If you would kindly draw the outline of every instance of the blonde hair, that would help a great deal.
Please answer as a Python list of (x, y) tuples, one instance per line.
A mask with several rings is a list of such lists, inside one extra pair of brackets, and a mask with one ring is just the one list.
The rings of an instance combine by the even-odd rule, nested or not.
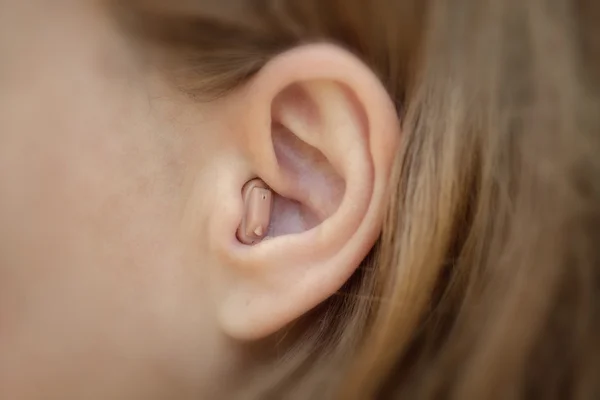
[(258, 374), (261, 378), (254, 388), (259, 398), (346, 399), (393, 398), (423, 399), (590, 398), (600, 395), (598, 377), (600, 369), (600, 307), (598, 299), (600, 280), (600, 30), (600, 4), (593, 0), (369, 0), (248, 0), (196, 1), (180, 9), (147, 1), (138, 31), (169, 45), (181, 62), (176, 83), (193, 96), (222, 95), (244, 83), (272, 57), (299, 44), (323, 41), (335, 43), (357, 54), (378, 75), (396, 104), (403, 131), (402, 147), (395, 166), (394, 193), (379, 241), (357, 272), (341, 291), (282, 334), (277, 354)]

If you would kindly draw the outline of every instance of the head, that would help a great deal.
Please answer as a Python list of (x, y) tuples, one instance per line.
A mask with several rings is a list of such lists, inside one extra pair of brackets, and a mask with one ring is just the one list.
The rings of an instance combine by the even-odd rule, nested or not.
[[(598, 290), (600, 281), (600, 169), (599, 150), (600, 50), (596, 22), (600, 9), (593, 1), (460, 0), (451, 5), (436, 0), (310, 1), (204, 0), (200, 1), (106, 0), (0, 0), (0, 203), (0, 392), (14, 398), (164, 399), (231, 398), (551, 398), (558, 393), (589, 399), (599, 390), (595, 378), (600, 367)], [(241, 240), (238, 232), (247, 215), (247, 186), (257, 178), (273, 197), (265, 239)]]

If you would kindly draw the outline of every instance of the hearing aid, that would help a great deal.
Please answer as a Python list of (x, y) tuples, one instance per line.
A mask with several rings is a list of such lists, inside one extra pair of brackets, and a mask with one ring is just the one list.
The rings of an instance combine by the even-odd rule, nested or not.
[(255, 178), (245, 184), (242, 190), (242, 197), (244, 205), (244, 213), (236, 234), (239, 241), (244, 244), (252, 245), (264, 239), (268, 232), (270, 224), (273, 199), (272, 192), (262, 179)]

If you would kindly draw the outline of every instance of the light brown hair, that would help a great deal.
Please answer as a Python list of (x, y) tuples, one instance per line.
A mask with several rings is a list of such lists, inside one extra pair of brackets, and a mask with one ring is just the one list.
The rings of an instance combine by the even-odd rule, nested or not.
[(338, 293), (282, 335), (277, 353), (244, 391), (262, 398), (311, 399), (325, 398), (358, 399), (382, 398), (441, 399), (599, 398), (600, 386), (600, 141), (600, 4), (594, 0), (225, 0), (181, 1), (180, 8), (146, 0), (140, 31), (174, 50), (180, 63), (174, 81), (194, 97), (221, 96), (245, 83), (272, 57), (301, 43), (333, 42), (355, 53), (377, 74), (397, 106), (403, 137), (392, 184), (394, 192), (380, 239), (354, 276)]

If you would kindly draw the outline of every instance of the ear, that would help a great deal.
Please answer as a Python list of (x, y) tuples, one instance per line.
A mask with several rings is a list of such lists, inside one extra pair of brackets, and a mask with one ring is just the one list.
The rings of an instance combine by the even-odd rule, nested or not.
[[(388, 183), (400, 136), (398, 118), (392, 101), (374, 73), (353, 55), (335, 46), (320, 44), (300, 47), (275, 57), (242, 89), (231, 95), (228, 118), (237, 130), (237, 147), (243, 171), (219, 196), (231, 196), (236, 199), (228, 209), (220, 211), (210, 222), (211, 246), (218, 259), (219, 273), (218, 318), (223, 329), (237, 339), (257, 339), (277, 331), (335, 293), (355, 271), (374, 244), (379, 235), (388, 198)], [(241, 190), (246, 181), (256, 177), (261, 179), (273, 190), (273, 206), (267, 238), (252, 246), (242, 244), (235, 237), (244, 212)]]

